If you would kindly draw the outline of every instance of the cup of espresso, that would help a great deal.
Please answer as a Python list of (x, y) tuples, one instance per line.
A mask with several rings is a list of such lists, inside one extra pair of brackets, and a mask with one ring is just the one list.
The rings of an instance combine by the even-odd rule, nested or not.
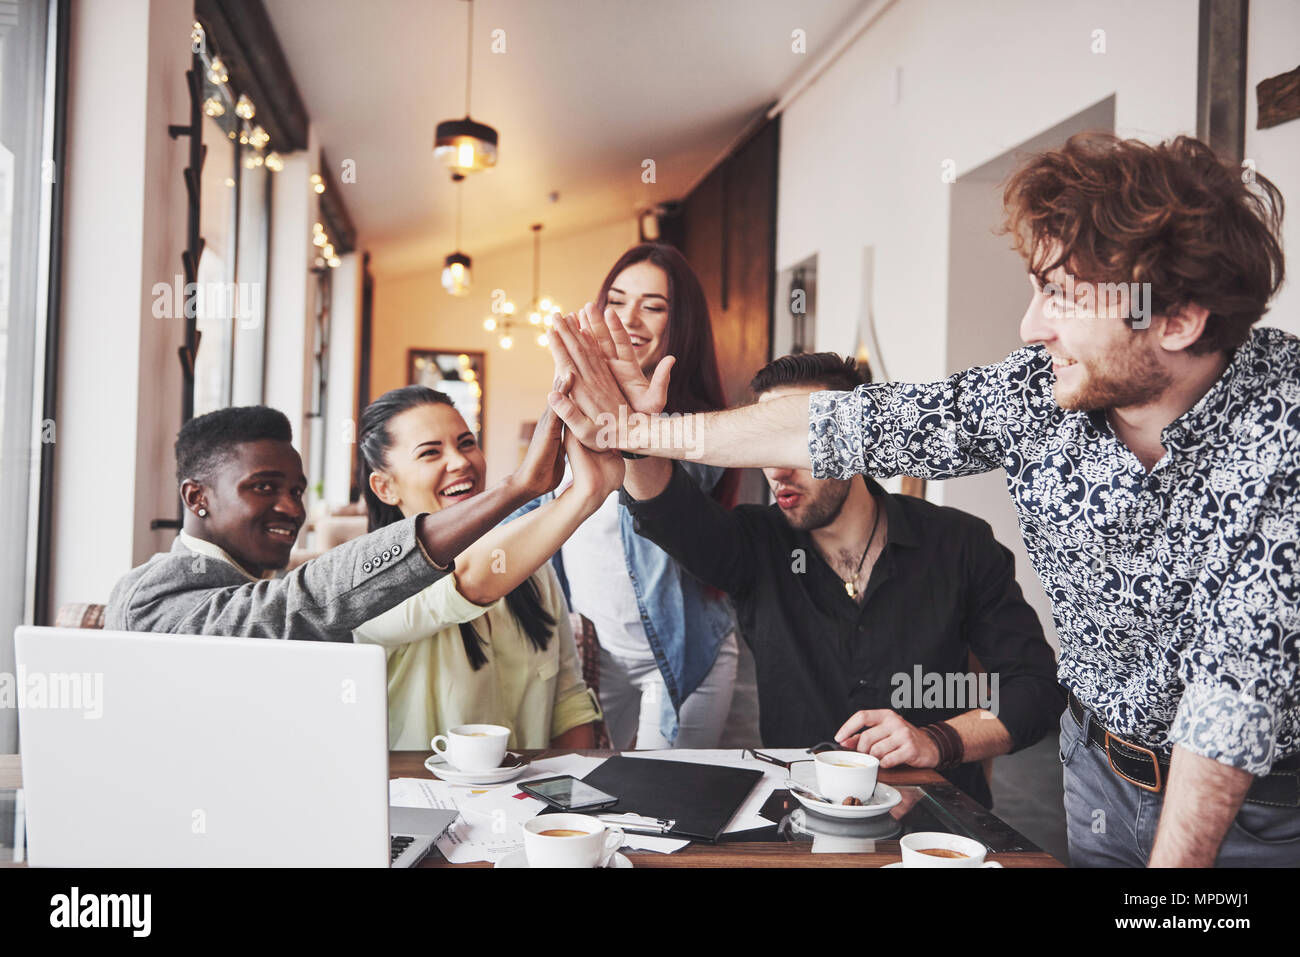
[(502, 726), (486, 724), (472, 724), (455, 727), (449, 730), (446, 735), (436, 735), (431, 741), (431, 749), (456, 770), (468, 772), (479, 772), (492, 770), (500, 766), (506, 752), (510, 729)]
[(880, 761), (873, 756), (853, 751), (827, 751), (814, 755), (814, 766), (816, 773), (817, 789), (834, 803), (839, 804), (849, 797), (855, 798), (865, 804), (871, 800), (874, 794)]
[(955, 867), (961, 868), (1002, 867), (1001, 863), (985, 861), (987, 848), (980, 842), (953, 834), (938, 832), (917, 832), (904, 836), (900, 841), (903, 866), (909, 868), (932, 868)]
[(588, 868), (605, 867), (624, 842), (624, 831), (587, 815), (562, 813), (537, 815), (523, 825), (524, 849), (530, 868)]

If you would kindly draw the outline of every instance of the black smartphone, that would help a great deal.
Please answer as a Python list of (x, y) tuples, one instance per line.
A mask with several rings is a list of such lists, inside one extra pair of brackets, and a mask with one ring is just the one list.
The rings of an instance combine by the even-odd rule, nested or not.
[(614, 806), (618, 802), (618, 798), (600, 790), (572, 776), (563, 775), (526, 782), (519, 786), (522, 791), (545, 802), (552, 807), (567, 811), (585, 811), (602, 809)]

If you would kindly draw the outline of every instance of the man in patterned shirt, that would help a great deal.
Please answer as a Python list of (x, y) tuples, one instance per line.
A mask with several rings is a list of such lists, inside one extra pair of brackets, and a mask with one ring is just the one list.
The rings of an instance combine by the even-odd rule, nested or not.
[[(1282, 282), (1281, 195), (1262, 175), (1249, 182), (1197, 140), (1183, 137), (1156, 146), (1093, 133), (1031, 159), (1005, 186), (1006, 226), (1028, 267), (1033, 294), (1019, 331), (1029, 346), (998, 363), (923, 385), (888, 383), (685, 418), (637, 416), (646, 393), (663, 389), (666, 367), (649, 384), (597, 373), (568, 396), (552, 393), (552, 405), (584, 442), (732, 467), (812, 465), (816, 477), (907, 474), (938, 479), (1004, 469), (1030, 557), (1052, 601), (1061, 648), (1058, 676), (1071, 695), (1060, 725), (1067, 822), (1073, 864), (1109, 866), (1300, 865), (1300, 522), (1300, 340), (1275, 329), (1253, 328)], [(565, 323), (553, 350), (560, 366), (601, 354), (592, 340)]]

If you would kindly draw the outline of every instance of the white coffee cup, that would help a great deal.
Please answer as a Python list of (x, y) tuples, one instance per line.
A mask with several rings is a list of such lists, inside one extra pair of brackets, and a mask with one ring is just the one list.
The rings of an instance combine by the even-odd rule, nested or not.
[[(523, 827), (524, 847), (529, 867), (586, 868), (605, 867), (625, 841), (624, 831), (588, 815), (560, 813), (539, 815), (527, 821)], [(559, 835), (542, 833), (549, 831), (578, 831), (582, 833)]]
[(436, 735), (431, 741), (432, 750), (447, 761), (456, 771), (477, 772), (492, 770), (500, 766), (506, 752), (510, 729), (502, 726), (487, 724), (469, 724), (450, 729), (446, 735)]
[(856, 798), (864, 804), (868, 803), (874, 795), (880, 762), (874, 756), (853, 751), (828, 751), (815, 754), (814, 761), (818, 791), (837, 804), (842, 803), (848, 797)]
[[(980, 842), (961, 836), (940, 832), (916, 832), (904, 836), (900, 841), (903, 866), (909, 868), (934, 868), (955, 867), (959, 868), (1002, 867), (998, 862), (985, 862), (987, 848)], [(958, 853), (962, 857), (946, 857), (923, 853), (924, 850), (939, 850)]]

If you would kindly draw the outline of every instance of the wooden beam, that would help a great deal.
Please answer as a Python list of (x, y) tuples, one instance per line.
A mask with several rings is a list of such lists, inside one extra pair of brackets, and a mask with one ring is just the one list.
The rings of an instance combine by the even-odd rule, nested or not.
[(337, 182), (334, 178), (328, 161), (322, 149), (319, 158), (319, 171), (326, 190), (319, 196), (322, 222), (337, 251), (341, 255), (353, 252), (356, 248), (356, 230), (348, 213)]
[(221, 55), (229, 73), (231, 89), (250, 96), (257, 109), (256, 120), (271, 136), (269, 148), (283, 152), (292, 152), (307, 148), (308, 115), (262, 0), (195, 0), (195, 16), (203, 25), (212, 49)]
[(1246, 89), (1245, 85), (1248, 0), (1200, 0), (1197, 100), (1197, 136), (1224, 158), (1240, 163), (1244, 155)]

